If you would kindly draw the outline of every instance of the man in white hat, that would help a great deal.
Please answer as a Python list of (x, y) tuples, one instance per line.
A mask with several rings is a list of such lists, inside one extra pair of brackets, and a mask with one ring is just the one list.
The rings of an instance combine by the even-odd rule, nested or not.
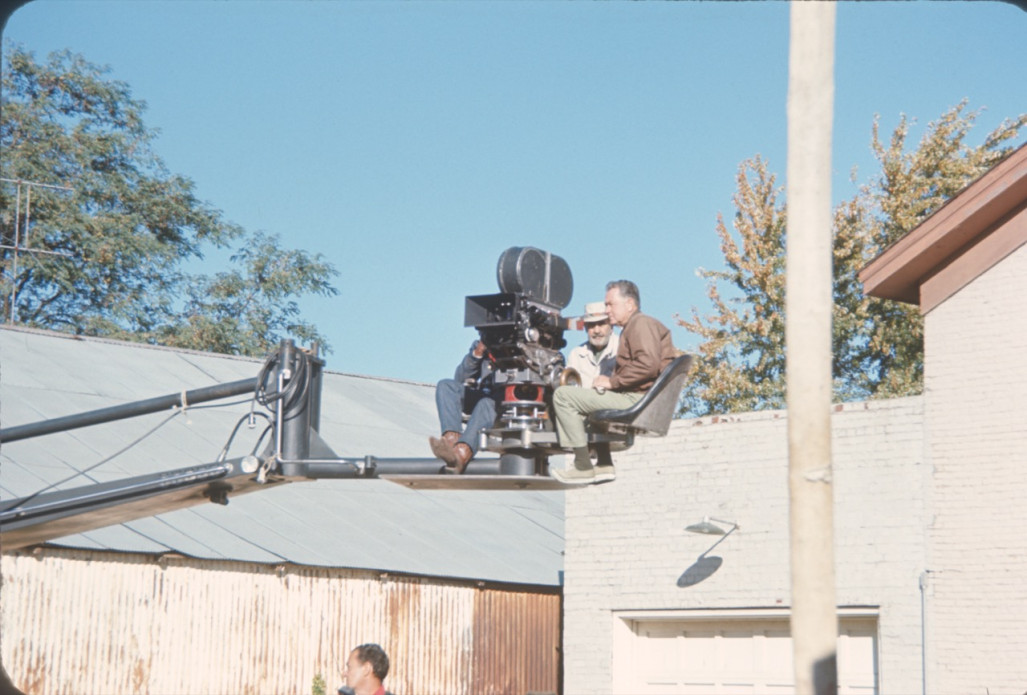
[(576, 370), (580, 377), (582, 388), (591, 388), (593, 380), (598, 375), (610, 376), (614, 371), (619, 338), (615, 333), (607, 315), (604, 301), (585, 304), (585, 313), (582, 319), (588, 340), (570, 351), (567, 361), (567, 367)]

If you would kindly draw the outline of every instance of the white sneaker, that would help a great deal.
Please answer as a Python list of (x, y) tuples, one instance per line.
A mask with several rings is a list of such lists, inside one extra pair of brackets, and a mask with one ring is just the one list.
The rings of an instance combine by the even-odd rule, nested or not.
[(564, 470), (551, 470), (550, 475), (553, 479), (566, 484), (589, 484), (595, 482), (596, 478), (595, 471), (590, 468), (589, 470), (580, 470), (574, 467)]
[(596, 483), (610, 482), (616, 479), (616, 474), (614, 466), (610, 465), (597, 465), (594, 470), (595, 474), (594, 479)]

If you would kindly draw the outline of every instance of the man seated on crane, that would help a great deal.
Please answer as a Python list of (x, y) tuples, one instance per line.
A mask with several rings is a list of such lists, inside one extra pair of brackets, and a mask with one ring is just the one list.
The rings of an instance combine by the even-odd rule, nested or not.
[(578, 374), (582, 388), (591, 388), (595, 377), (600, 375), (611, 376), (616, 364), (616, 355), (620, 339), (614, 332), (606, 312), (604, 302), (593, 302), (585, 305), (585, 312), (581, 320), (587, 335), (587, 340), (570, 351), (567, 360), (567, 369), (572, 369)]
[[(480, 442), (480, 431), (493, 425), (496, 418), (496, 404), (491, 363), (487, 356), (487, 349), (482, 341), (476, 340), (458, 365), (453, 378), (439, 381), (436, 390), (436, 402), (442, 437), (429, 437), (429, 444), (434, 455), (445, 462), (450, 473), (462, 474), (470, 460), (476, 455)], [(465, 412), (470, 415), (465, 425), (463, 416)]]
[(657, 320), (640, 312), (640, 299), (637, 286), (629, 280), (616, 280), (606, 285), (605, 308), (611, 324), (622, 327), (613, 375), (607, 376), (600, 374), (592, 381), (592, 388), (561, 386), (553, 394), (553, 407), (559, 444), (574, 453), (573, 466), (565, 471), (554, 470), (549, 473), (554, 478), (565, 483), (589, 483), (610, 481), (616, 477), (612, 464), (606, 463), (593, 468), (588, 447), (586, 420), (589, 413), (607, 409), (620, 410), (629, 408), (640, 400), (653, 385), (660, 374), (677, 356), (669, 329)]

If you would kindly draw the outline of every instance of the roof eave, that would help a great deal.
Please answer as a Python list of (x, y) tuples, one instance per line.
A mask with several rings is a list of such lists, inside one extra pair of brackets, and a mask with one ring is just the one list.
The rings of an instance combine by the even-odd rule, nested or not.
[(860, 271), (858, 276), (867, 295), (919, 305), (922, 284), (989, 234), (1008, 216), (1027, 201), (1027, 144), (1019, 148), (967, 187), (905, 236), (883, 252)]

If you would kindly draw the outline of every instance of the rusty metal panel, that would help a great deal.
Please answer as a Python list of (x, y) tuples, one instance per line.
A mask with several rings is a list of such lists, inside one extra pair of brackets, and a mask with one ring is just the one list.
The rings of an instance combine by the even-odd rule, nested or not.
[(490, 590), (475, 595), (474, 638), (473, 693), (484, 695), (519, 695), (529, 692), (557, 692), (560, 672), (560, 622), (561, 602), (559, 594), (531, 594), (514, 591)]
[(398, 695), (523, 695), (528, 692), (558, 692), (561, 594), (553, 587), (518, 587), (355, 570), (247, 563), (42, 547), (35, 552), (5, 554), (2, 558), (3, 599), (0, 603), (1, 658), (8, 675), (26, 695), (85, 695), (91, 693), (310, 693), (315, 676), (322, 675), (330, 694), (342, 683), (342, 669), (350, 648), (369, 641), (383, 645), (394, 665), (386, 683)]

